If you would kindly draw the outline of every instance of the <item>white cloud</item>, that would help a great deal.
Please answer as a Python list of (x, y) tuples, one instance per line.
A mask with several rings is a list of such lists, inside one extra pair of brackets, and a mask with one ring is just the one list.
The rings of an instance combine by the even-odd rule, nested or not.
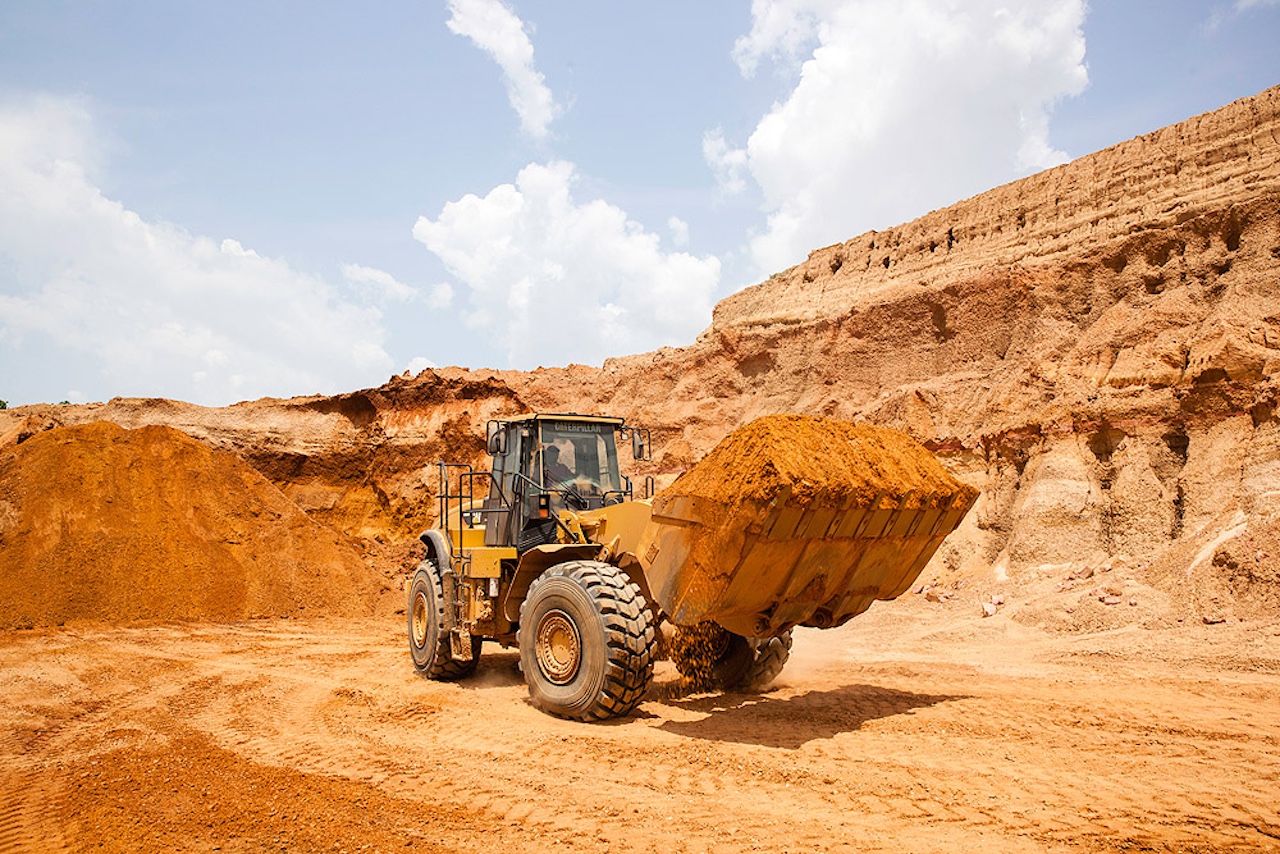
[(413, 302), (421, 302), (433, 309), (444, 309), (452, 305), (453, 297), (453, 286), (447, 282), (437, 283), (424, 293), (414, 287), (401, 282), (385, 271), (355, 264), (347, 264), (342, 267), (343, 276), (351, 284), (361, 291), (368, 300), (379, 303), (392, 302), (408, 303)]
[(507, 352), (512, 367), (520, 368), (576, 362), (599, 363), (608, 356), (639, 352), (661, 345), (687, 343), (710, 322), (711, 296), (719, 279), (720, 263), (715, 257), (697, 258), (685, 253), (662, 253), (658, 236), (629, 220), (623, 210), (599, 200), (578, 204), (570, 194), (576, 173), (571, 163), (526, 165), (514, 184), (499, 185), (482, 198), (470, 194), (445, 206), (436, 220), (420, 217), (413, 232), (470, 291), (470, 324), (477, 330), (494, 334)]
[(831, 14), (840, 1), (778, 2), (774, 0), (752, 0), (752, 31), (735, 42), (732, 55), (744, 77), (753, 77), (760, 60), (766, 57), (785, 63), (793, 63), (815, 43), (821, 16)]
[(425, 370), (439, 368), (438, 364), (431, 360), (421, 356), (417, 356), (410, 360), (406, 369), (415, 376)]
[(229, 240), (216, 242), (165, 223), (149, 222), (104, 195), (87, 176), (85, 164), (94, 158), (95, 142), (89, 113), (73, 101), (46, 99), (0, 108), (0, 357), (11, 366), (0, 373), (23, 372), (25, 386), (56, 398), (56, 388), (75, 388), (93, 396), (156, 395), (218, 405), (253, 396), (335, 391), (383, 380), (393, 363), (382, 348), (383, 332), (379, 312), (342, 300), (326, 283)]
[(453, 33), (467, 37), (478, 47), (492, 56), (502, 71), (509, 102), (519, 117), (523, 130), (535, 139), (544, 139), (548, 134), (550, 125), (562, 112), (544, 81), (544, 77), (535, 67), (533, 46), (520, 18), (500, 0), (449, 0), (450, 18), (446, 24)]
[[(877, 228), (890, 227), (1030, 172), (1066, 161), (1068, 155), (1053, 148), (1048, 139), (1049, 113), (1058, 98), (1080, 93), (1088, 81), (1084, 60), (1084, 0), (904, 0), (862, 0), (753, 0), (753, 29), (736, 43), (733, 54), (744, 74), (753, 74), (761, 60), (770, 59), (797, 73), (795, 88), (760, 121), (743, 148), (733, 148), (714, 130), (704, 141), (704, 155), (728, 191), (747, 169), (763, 191), (769, 215), (767, 229), (752, 240), (752, 254), (761, 274), (775, 272), (802, 260), (807, 251)], [(808, 58), (792, 67), (805, 50)]]
[(418, 298), (418, 293), (414, 288), (399, 281), (390, 274), (379, 269), (355, 264), (347, 264), (342, 266), (342, 272), (345, 279), (365, 292), (370, 298), (380, 301), (410, 302)]
[(674, 244), (678, 247), (686, 247), (689, 242), (689, 227), (688, 223), (676, 216), (670, 216), (667, 224)]
[(724, 137), (722, 129), (717, 128), (704, 134), (702, 149), (704, 159), (711, 167), (715, 174), (720, 191), (726, 195), (738, 195), (746, 189), (746, 182), (744, 174), (750, 167), (746, 150), (732, 148)]
[(453, 302), (454, 292), (452, 285), (447, 282), (441, 282), (433, 286), (428, 295), (427, 300), (428, 306), (435, 309), (442, 309), (451, 306)]
[(1202, 31), (1206, 34), (1212, 34), (1235, 17), (1255, 9), (1259, 9), (1280, 6), (1280, 0), (1237, 0), (1229, 8), (1221, 7), (1214, 7), (1202, 27)]

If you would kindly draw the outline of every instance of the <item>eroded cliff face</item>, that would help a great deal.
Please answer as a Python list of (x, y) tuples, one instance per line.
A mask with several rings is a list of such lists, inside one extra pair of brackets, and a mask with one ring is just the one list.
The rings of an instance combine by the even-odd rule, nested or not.
[(24, 408), (0, 415), (0, 444), (50, 424), (106, 419), (128, 426), (161, 422), (239, 452), (310, 512), (356, 536), (409, 540), (434, 516), (435, 460), (480, 461), (485, 420), (520, 411), (604, 411), (653, 428), (657, 456), (648, 472), (665, 484), (730, 430), (759, 415), (784, 412), (821, 414), (901, 428), (939, 453), (955, 474), (983, 491), (977, 507), (930, 567), (938, 577), (1034, 577), (1083, 563), (1139, 567), (1146, 583), (1197, 589), (1202, 604), (1241, 595), (1273, 603), (1280, 509), (1280, 101), (1280, 87), (921, 217), (914, 222), (815, 251), (804, 263), (721, 302), (710, 328), (692, 345), (610, 360), (601, 368), (574, 366), (523, 373), (447, 369), (394, 379), (382, 388), (332, 398), (258, 401), (215, 410), (162, 401), (117, 400), (102, 405)]

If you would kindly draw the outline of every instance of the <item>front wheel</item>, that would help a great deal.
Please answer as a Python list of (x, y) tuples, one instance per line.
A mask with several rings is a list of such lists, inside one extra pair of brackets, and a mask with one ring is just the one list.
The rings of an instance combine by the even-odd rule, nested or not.
[(778, 676), (789, 658), (792, 642), (790, 630), (774, 638), (749, 638), (730, 632), (711, 622), (704, 622), (695, 626), (678, 628), (671, 645), (671, 657), (680, 673), (699, 687), (752, 692), (765, 690)]
[(408, 635), (411, 657), (416, 670), (425, 677), (436, 680), (453, 681), (472, 675), (478, 664), (482, 638), (471, 636), (470, 641), (472, 654), (470, 661), (457, 661), (452, 656), (450, 638), (443, 628), (446, 605), (441, 574), (432, 561), (425, 560), (420, 563), (409, 588), (407, 608)]
[(655, 638), (652, 613), (639, 588), (617, 567), (596, 561), (571, 561), (549, 568), (533, 582), (521, 607), (518, 635), (521, 665), (534, 705), (554, 715), (586, 722), (627, 715), (640, 703), (652, 679)]

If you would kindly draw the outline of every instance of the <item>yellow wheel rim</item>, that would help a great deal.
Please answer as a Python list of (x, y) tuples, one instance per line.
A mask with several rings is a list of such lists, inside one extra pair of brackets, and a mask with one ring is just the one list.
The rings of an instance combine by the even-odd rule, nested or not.
[(578, 670), (581, 662), (581, 638), (575, 625), (565, 612), (553, 609), (542, 617), (536, 630), (535, 652), (539, 668), (548, 680), (559, 686), (571, 682)]
[(428, 606), (424, 593), (420, 592), (414, 596), (413, 613), (413, 639), (415, 646), (420, 648), (426, 645), (428, 628)]

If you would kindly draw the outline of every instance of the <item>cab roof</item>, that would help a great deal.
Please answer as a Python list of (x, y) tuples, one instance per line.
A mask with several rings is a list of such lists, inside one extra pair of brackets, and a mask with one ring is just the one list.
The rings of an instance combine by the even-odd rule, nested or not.
[(500, 419), (496, 419), (505, 423), (517, 423), (533, 421), (570, 421), (608, 424), (622, 427), (626, 423), (624, 418), (600, 415), (591, 415), (572, 413), (530, 413)]

